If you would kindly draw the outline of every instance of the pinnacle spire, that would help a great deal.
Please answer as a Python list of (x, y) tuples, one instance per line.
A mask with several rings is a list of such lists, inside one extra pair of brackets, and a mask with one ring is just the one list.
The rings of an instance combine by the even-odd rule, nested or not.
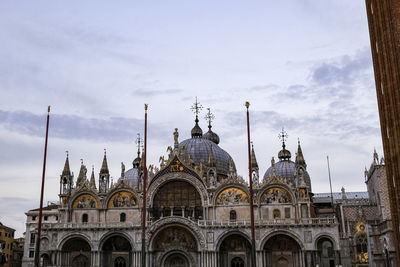
[(251, 167), (254, 168), (258, 168), (258, 165), (255, 154), (253, 142), (251, 142)]
[(109, 171), (107, 162), (106, 149), (104, 149), (104, 155), (102, 165), (100, 172), (100, 173), (105, 174), (109, 174)]
[(306, 167), (307, 166), (303, 155), (302, 149), (300, 143), (300, 139), (298, 139), (298, 147), (296, 155), (295, 163), (299, 165), (302, 165)]
[(90, 187), (93, 187), (91, 188), (96, 189), (95, 177), (94, 172), (94, 166), (92, 166), (92, 171), (90, 181)]
[(71, 176), (70, 168), (69, 163), (69, 155), (67, 150), (66, 153), (67, 154), (65, 163), (64, 168), (62, 174), (64, 176)]
[(81, 165), (78, 178), (77, 179), (77, 186), (79, 186), (83, 184), (87, 179), (86, 175), (87, 171), (86, 167), (83, 163), (83, 161), (81, 158)]

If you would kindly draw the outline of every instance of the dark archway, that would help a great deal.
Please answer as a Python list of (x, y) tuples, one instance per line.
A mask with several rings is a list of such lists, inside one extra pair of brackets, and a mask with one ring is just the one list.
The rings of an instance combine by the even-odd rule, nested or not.
[(188, 267), (190, 266), (188, 261), (186, 257), (180, 253), (173, 253), (168, 256), (167, 257), (164, 262), (164, 267)]
[(104, 243), (101, 248), (101, 258), (102, 266), (106, 266), (123, 267), (130, 266), (130, 263), (132, 247), (128, 239), (120, 235), (113, 235), (115, 236), (108, 237)]
[(328, 267), (335, 266), (335, 254), (334, 247), (332, 242), (329, 238), (323, 237), (318, 240), (317, 245), (318, 252), (318, 256), (317, 260), (319, 261), (319, 266), (322, 267)]
[(203, 219), (203, 212), (201, 196), (195, 187), (191, 184), (187, 182), (183, 181), (171, 181), (161, 186), (155, 195), (152, 205), (151, 212), (151, 217), (154, 219), (159, 219), (160, 217), (175, 216), (180, 216), (193, 218), (198, 219)]
[(275, 235), (268, 239), (264, 246), (264, 252), (266, 255), (266, 266), (279, 267), (283, 266), (288, 267), (293, 267), (300, 266), (302, 261), (301, 252), (301, 248), (299, 244), (291, 237), (287, 235), (282, 234)]
[(221, 244), (219, 248), (219, 252), (220, 264), (221, 267), (249, 267), (251, 262), (251, 245), (249, 241), (243, 236), (239, 234), (231, 234), (224, 239)]
[(66, 241), (62, 247), (61, 252), (61, 260), (62, 266), (81, 267), (89, 267), (91, 263), (90, 261), (91, 255), (91, 247), (87, 241), (80, 237), (73, 237)]

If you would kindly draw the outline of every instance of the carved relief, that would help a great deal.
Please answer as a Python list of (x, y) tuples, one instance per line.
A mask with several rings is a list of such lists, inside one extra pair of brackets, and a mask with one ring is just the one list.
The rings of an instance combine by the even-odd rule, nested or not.
[(120, 191), (122, 192), (115, 193), (110, 199), (107, 206), (108, 208), (119, 207), (132, 207), (137, 206), (137, 199), (133, 193), (126, 191)]
[(82, 195), (81, 195), (74, 200), (72, 207), (75, 208), (98, 208), (98, 203), (95, 197), (89, 194), (84, 194)]
[(217, 196), (216, 203), (218, 205), (219, 205), (239, 204), (244, 203), (249, 203), (249, 197), (246, 192), (238, 188), (234, 187), (231, 187), (224, 190)]
[(284, 189), (282, 188), (277, 187), (273, 187), (266, 190), (265, 191), (261, 197), (260, 201), (262, 204), (279, 203), (291, 203), (292, 201), (290, 194)]

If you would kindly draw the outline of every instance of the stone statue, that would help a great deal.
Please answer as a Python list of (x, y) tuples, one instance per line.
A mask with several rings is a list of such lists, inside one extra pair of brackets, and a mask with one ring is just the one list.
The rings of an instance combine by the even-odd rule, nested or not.
[(124, 178), (125, 176), (125, 166), (123, 162), (121, 162), (121, 177)]
[(179, 145), (178, 139), (179, 135), (178, 128), (175, 128), (175, 132), (173, 133), (174, 137), (174, 145), (177, 146)]

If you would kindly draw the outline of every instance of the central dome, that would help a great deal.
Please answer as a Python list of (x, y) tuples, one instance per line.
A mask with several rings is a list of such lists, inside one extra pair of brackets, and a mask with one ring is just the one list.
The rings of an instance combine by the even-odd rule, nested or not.
[(215, 143), (202, 137), (193, 137), (179, 143), (179, 149), (181, 149), (184, 145), (185, 149), (185, 157), (189, 157), (190, 154), (193, 160), (196, 165), (199, 165), (201, 162), (207, 165), (212, 150), (216, 165), (217, 174), (219, 174), (227, 176), (229, 172), (229, 166), (231, 161), (232, 163), (233, 171), (236, 172), (235, 164), (234, 164), (233, 160), (229, 154)]

